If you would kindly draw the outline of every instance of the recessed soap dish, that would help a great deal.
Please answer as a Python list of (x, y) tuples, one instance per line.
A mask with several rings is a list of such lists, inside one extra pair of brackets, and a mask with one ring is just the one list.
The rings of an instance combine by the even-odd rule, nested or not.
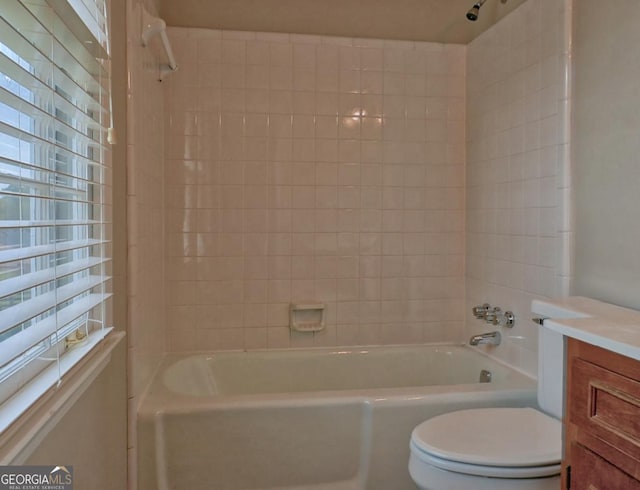
[(291, 330), (302, 332), (315, 332), (323, 330), (325, 327), (325, 317), (326, 305), (321, 303), (312, 303), (296, 304), (292, 303), (290, 306), (290, 326)]

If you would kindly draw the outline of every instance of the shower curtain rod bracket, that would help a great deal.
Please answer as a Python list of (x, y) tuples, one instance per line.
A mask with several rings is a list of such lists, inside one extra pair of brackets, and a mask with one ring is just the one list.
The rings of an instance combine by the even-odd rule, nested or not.
[(148, 13), (146, 9), (142, 6), (142, 34), (141, 32), (142, 45), (146, 47), (154, 35), (159, 35), (168, 58), (168, 63), (160, 65), (160, 76), (159, 81), (162, 81), (165, 75), (176, 71), (178, 67), (169, 39), (166, 33), (166, 24), (164, 20)]

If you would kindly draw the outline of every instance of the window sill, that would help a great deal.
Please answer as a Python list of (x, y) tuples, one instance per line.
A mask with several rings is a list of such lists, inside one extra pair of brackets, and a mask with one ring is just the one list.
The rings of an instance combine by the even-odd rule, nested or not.
[(47, 369), (28, 384), (17, 394), (0, 407), (0, 465), (22, 464), (33, 451), (80, 397), (109, 363), (113, 350), (125, 336), (124, 332), (115, 332), (111, 328), (91, 334), (86, 344), (74, 348), (60, 359), (60, 374), (62, 381), (58, 386), (58, 371), (57, 366)]

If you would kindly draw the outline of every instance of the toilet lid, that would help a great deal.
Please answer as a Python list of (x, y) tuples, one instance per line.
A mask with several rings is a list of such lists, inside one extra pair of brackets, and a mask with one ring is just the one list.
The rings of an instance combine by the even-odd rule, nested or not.
[(533, 467), (558, 465), (561, 459), (561, 422), (531, 408), (489, 408), (464, 410), (449, 413), (429, 419), (415, 428), (411, 437), (412, 447), (438, 459), (456, 463), (500, 467)]

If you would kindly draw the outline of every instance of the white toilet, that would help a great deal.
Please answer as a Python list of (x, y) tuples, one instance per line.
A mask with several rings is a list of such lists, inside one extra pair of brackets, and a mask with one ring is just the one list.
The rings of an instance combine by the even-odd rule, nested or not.
[[(561, 335), (540, 327), (539, 334), (538, 404), (545, 413), (532, 408), (489, 408), (462, 410), (441, 415), (428, 420), (417, 426), (412, 432), (410, 446), (409, 473), (420, 490), (557, 490), (560, 486), (560, 470), (562, 431), (561, 424), (564, 359), (563, 361), (563, 340)], [(562, 312), (558, 315), (557, 307), (541, 301), (534, 301), (532, 307), (535, 316), (574, 316), (575, 312)]]

